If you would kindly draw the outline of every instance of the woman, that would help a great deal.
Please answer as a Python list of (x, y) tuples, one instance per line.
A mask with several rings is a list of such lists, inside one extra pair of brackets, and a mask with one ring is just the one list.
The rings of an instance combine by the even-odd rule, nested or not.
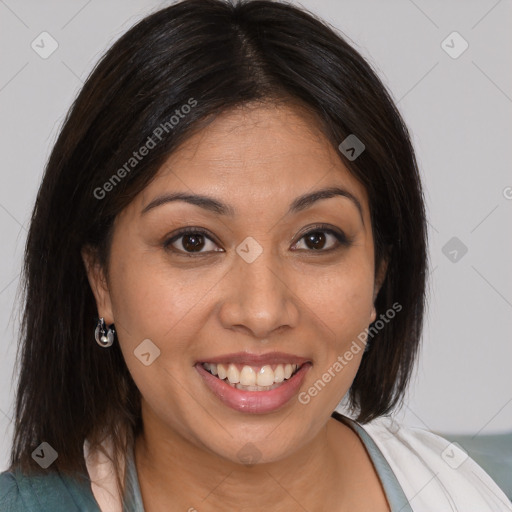
[[(339, 35), (313, 16), (292, 6), (262, 0), (231, 4), (216, 0), (185, 0), (148, 16), (117, 41), (99, 63), (73, 105), (51, 155), (36, 202), (26, 248), (23, 341), (11, 469), (1, 474), (1, 510), (266, 511), (308, 510), (393, 511), (512, 511), (504, 494), (481, 468), (442, 438), (426, 432), (398, 426), (387, 417), (403, 397), (417, 353), (423, 317), (426, 265), (426, 221), (417, 166), (407, 131), (386, 90), (368, 64)], [(334, 411), (345, 396), (355, 420)]]

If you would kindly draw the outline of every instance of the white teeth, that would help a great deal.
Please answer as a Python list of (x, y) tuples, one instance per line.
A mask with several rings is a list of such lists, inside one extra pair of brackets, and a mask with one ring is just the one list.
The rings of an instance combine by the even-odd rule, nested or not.
[(274, 382), (278, 383), (283, 382), (285, 377), (283, 365), (281, 364), (279, 364), (276, 368), (274, 372)]
[(270, 366), (266, 365), (261, 368), (257, 375), (257, 385), (263, 387), (267, 386), (271, 386), (274, 382), (274, 372)]
[(231, 385), (235, 387), (235, 388), (246, 391), (266, 391), (271, 390), (277, 388), (281, 384), (277, 383), (273, 384), (270, 386), (260, 387), (262, 386), (244, 386), (239, 383), (238, 384)]
[(219, 379), (223, 380), (226, 378), (227, 374), (226, 370), (222, 364), (217, 364), (219, 365), (211, 365), (217, 367), (218, 377)]
[[(245, 386), (255, 386), (257, 382), (257, 379), (256, 374), (253, 368), (249, 366), (244, 366), (241, 371), (240, 374), (240, 381), (239, 379), (240, 384), (244, 385)], [(258, 385), (260, 385), (259, 382), (258, 380)], [(270, 384), (266, 384), (264, 385), (268, 385)]]
[(271, 365), (265, 365), (259, 369), (246, 365), (244, 365), (240, 371), (235, 364), (225, 364), (203, 363), (203, 367), (212, 374), (216, 376), (221, 380), (226, 380), (231, 385), (240, 389), (256, 391), (265, 390), (275, 387), (274, 385), (279, 384), (290, 378), (293, 373), (298, 369), (299, 365), (295, 364), (280, 364), (276, 365), (274, 370)]
[(208, 371), (214, 375), (217, 375), (217, 366), (216, 364), (204, 363), (204, 366)]
[(235, 384), (240, 382), (240, 373), (239, 371), (234, 364), (230, 364), (227, 371), (227, 377), (228, 379), (231, 384)]

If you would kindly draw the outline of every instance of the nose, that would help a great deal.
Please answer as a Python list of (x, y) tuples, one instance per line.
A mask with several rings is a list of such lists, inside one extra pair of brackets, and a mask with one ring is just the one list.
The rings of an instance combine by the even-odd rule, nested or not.
[(228, 329), (244, 331), (260, 341), (268, 341), (272, 334), (287, 328), (292, 328), (297, 325), (299, 313), (297, 306), (297, 298), (293, 291), (293, 286), (291, 282), (287, 282), (286, 273), (276, 265), (270, 250), (264, 250), (256, 260), (249, 263), (237, 255), (231, 270), (226, 277), (227, 281), (226, 294), (220, 309), (220, 318), (223, 326)]

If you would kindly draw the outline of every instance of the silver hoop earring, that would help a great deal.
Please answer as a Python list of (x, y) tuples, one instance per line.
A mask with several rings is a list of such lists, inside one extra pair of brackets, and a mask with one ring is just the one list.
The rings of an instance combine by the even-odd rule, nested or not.
[(96, 341), (101, 347), (106, 348), (111, 346), (114, 342), (115, 334), (114, 324), (112, 324), (107, 328), (105, 323), (104, 318), (99, 318), (98, 323), (95, 330), (95, 337)]

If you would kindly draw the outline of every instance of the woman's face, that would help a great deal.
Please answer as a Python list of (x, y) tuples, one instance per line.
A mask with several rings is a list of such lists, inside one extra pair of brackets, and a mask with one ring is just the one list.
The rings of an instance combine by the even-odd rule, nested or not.
[[(114, 323), (125, 361), (142, 396), (143, 418), (165, 436), (179, 437), (202, 449), (236, 462), (252, 459), (262, 462), (278, 460), (303, 447), (327, 422), (331, 413), (348, 390), (358, 370), (364, 346), (357, 338), (375, 318), (374, 248), (367, 195), (363, 186), (348, 172), (337, 153), (308, 118), (291, 108), (262, 107), (226, 112), (172, 154), (155, 178), (116, 219), (110, 257), (108, 289), (103, 288), (95, 273), (89, 273), (98, 304), (98, 313), (109, 323)], [(191, 203), (166, 197), (176, 193), (209, 197), (208, 201)], [(344, 191), (339, 195), (315, 200), (315, 192), (333, 187)], [(227, 374), (227, 379), (265, 388), (242, 388), (219, 378)], [(178, 231), (188, 226), (193, 232), (179, 236)], [(201, 363), (216, 364), (209, 367), (215, 377)]]

